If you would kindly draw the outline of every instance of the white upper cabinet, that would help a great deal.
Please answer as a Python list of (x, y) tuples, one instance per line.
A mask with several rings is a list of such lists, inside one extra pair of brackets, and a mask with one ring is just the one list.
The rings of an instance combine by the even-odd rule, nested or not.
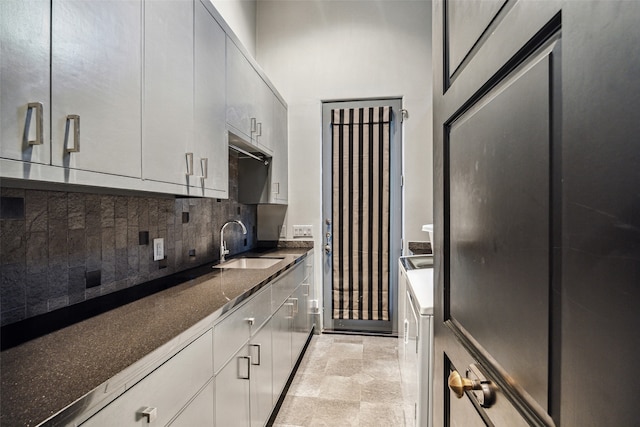
[(228, 198), (228, 149), (225, 114), (226, 109), (225, 90), (225, 33), (206, 8), (199, 0), (195, 0), (195, 110), (194, 114), (195, 132), (194, 137), (195, 147), (193, 151), (196, 158), (196, 168), (202, 176), (191, 185), (204, 186), (206, 195), (219, 198)]
[(276, 97), (269, 86), (231, 39), (227, 37), (227, 123), (231, 131), (269, 155), (273, 152), (272, 134), (276, 130), (273, 121), (273, 101)]
[(260, 203), (287, 203), (286, 109), (258, 67), (236, 44), (233, 34), (227, 34), (222, 19), (208, 0), (0, 0), (0, 177), (193, 196), (228, 198), (228, 130), (257, 150), (272, 158), (277, 170), (266, 180), (267, 172), (262, 174)]
[(50, 140), (49, 133), (50, 99), (49, 89), (50, 75), (49, 59), (50, 55), (50, 0), (1, 0), (0, 6), (0, 157), (8, 159), (50, 164)]
[(258, 126), (256, 94), (260, 88), (259, 83), (260, 78), (250, 63), (231, 39), (227, 37), (226, 78), (227, 76), (227, 110), (226, 119), (231, 131), (237, 134), (244, 139), (252, 143), (258, 130)]
[(56, 166), (133, 177), (141, 177), (141, 155), (140, 144), (141, 114), (142, 2), (134, 0), (92, 1), (82, 0), (55, 0), (52, 4), (51, 59), (51, 93), (52, 101), (51, 114), (52, 164)]
[(196, 177), (196, 160), (192, 153), (193, 140), (194, 94), (194, 23), (193, 2), (180, 0), (145, 0), (144, 5), (144, 44), (145, 50), (144, 59), (143, 124), (142, 140), (143, 158), (143, 178), (168, 183), (188, 186), (190, 176)]
[(271, 139), (273, 148), (273, 155), (271, 169), (271, 203), (287, 204), (288, 200), (288, 117), (287, 108), (275, 97), (272, 98), (273, 112), (273, 131), (271, 135)]
[(255, 98), (257, 123), (257, 130), (254, 136), (255, 142), (264, 152), (273, 153), (273, 134), (275, 129), (273, 103), (276, 97), (269, 87), (257, 73), (257, 88)]

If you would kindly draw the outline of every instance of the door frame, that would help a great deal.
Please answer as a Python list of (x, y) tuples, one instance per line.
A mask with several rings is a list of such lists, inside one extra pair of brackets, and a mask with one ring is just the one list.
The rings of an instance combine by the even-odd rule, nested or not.
[[(398, 260), (402, 252), (402, 220), (403, 216), (402, 189), (402, 153), (403, 131), (402, 120), (403, 98), (399, 96), (344, 100), (332, 100), (322, 101), (322, 222), (323, 259), (322, 263), (323, 291), (323, 329), (329, 331), (353, 331), (397, 335), (398, 331), (397, 306), (398, 296)], [(331, 121), (331, 110), (337, 108), (362, 108), (384, 106), (392, 106), (392, 119), (390, 125), (391, 134), (390, 143), (390, 223), (389, 266), (389, 321), (332, 319), (331, 312), (331, 297), (332, 266), (330, 253), (326, 252), (326, 246), (333, 242), (327, 240), (327, 232), (332, 233), (331, 226), (327, 222), (332, 216), (332, 163), (331, 146), (332, 142)]]

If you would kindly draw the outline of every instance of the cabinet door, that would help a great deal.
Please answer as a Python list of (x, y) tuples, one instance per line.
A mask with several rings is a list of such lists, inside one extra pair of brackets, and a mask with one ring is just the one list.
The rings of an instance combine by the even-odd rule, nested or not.
[(215, 397), (215, 414), (216, 426), (242, 426), (249, 427), (250, 423), (250, 390), (251, 362), (248, 346), (243, 346), (222, 369), (216, 376), (215, 380), (216, 384)]
[(209, 383), (183, 411), (179, 415), (170, 425), (173, 427), (214, 426), (214, 383), (213, 378)]
[(196, 172), (197, 178), (189, 180), (191, 184), (213, 191), (212, 197), (223, 198), (228, 198), (228, 148), (225, 121), (226, 102), (225, 97), (225, 33), (206, 8), (200, 1), (195, 0), (195, 48), (194, 65), (195, 87), (194, 136), (195, 140), (193, 153), (196, 158)]
[[(5, 158), (46, 164), (50, 164), (49, 112), (50, 106), (50, 68), (49, 64), (50, 52), (50, 0), (1, 0), (0, 5), (0, 79), (0, 157)], [(42, 110), (35, 106), (29, 108), (29, 103), (42, 103)], [(37, 138), (37, 128), (40, 121), (40, 138)]]
[(144, 18), (145, 25), (144, 38), (144, 115), (142, 140), (143, 154), (143, 178), (188, 186), (188, 173), (197, 174), (194, 170), (198, 159), (186, 154), (192, 150), (193, 136), (194, 86), (193, 65), (194, 61), (193, 2), (180, 0), (146, 0)]
[(308, 309), (308, 300), (309, 286), (303, 282), (296, 290), (291, 300), (294, 304), (293, 310), (294, 314), (292, 336), (292, 363), (294, 365), (308, 337), (309, 332)]
[(227, 362), (248, 340), (251, 332), (253, 301), (250, 301), (239, 308), (214, 326), (214, 368), (216, 372), (224, 366)]
[(227, 112), (226, 116), (227, 122), (233, 132), (237, 133), (247, 141), (251, 141), (254, 136), (256, 125), (256, 94), (259, 89), (258, 84), (257, 75), (254, 69), (236, 45), (227, 36), (227, 61), (226, 65), (227, 85)]
[(272, 331), (273, 343), (273, 382), (274, 402), (277, 400), (289, 376), (291, 368), (291, 360), (292, 348), (291, 346), (292, 326), (294, 303), (288, 299), (277, 311), (272, 318), (273, 327)]
[(273, 396), (272, 339), (272, 325), (269, 321), (251, 340), (249, 344), (249, 352), (251, 359), (250, 400), (251, 410), (251, 427), (261, 427), (265, 425), (267, 420), (271, 413), (274, 401)]
[(274, 130), (272, 136), (273, 154), (271, 170), (271, 193), (272, 203), (279, 203), (286, 204), (288, 201), (288, 130), (287, 109), (275, 96), (273, 99), (273, 122)]
[(133, 177), (141, 177), (141, 152), (140, 148), (141, 114), (142, 2), (134, 0), (89, 1), (85, 0), (61, 0), (52, 2), (51, 88), (52, 100), (51, 128), (52, 138), (52, 165)]
[(256, 144), (260, 149), (269, 153), (273, 153), (273, 133), (275, 132), (273, 118), (273, 109), (274, 107), (273, 100), (275, 96), (265, 81), (261, 78), (259, 74), (255, 73), (256, 91), (254, 100), (255, 104), (256, 127), (256, 131), (253, 136)]

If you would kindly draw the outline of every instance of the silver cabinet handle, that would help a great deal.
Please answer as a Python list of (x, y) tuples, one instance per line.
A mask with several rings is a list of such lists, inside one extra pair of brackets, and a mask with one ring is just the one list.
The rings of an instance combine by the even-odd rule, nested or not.
[[(242, 356), (238, 357), (238, 378), (241, 379), (250, 380), (250, 375), (251, 357), (249, 356)], [(242, 374), (241, 370), (243, 363), (241, 362), (246, 361), (246, 375)]]
[(201, 162), (202, 176), (200, 177), (203, 181), (204, 180), (208, 178), (208, 158), (201, 158)]
[[(32, 103), (28, 103), (27, 110), (27, 122), (25, 128), (25, 139), (27, 139), (29, 145), (43, 145), (43, 104), (40, 102), (34, 102)], [(35, 110), (36, 116), (36, 140), (28, 140), (28, 130), (30, 126), (30, 122), (32, 115), (33, 110)]]
[(404, 319), (404, 343), (405, 345), (408, 344), (409, 339), (408, 335), (409, 331), (409, 321), (406, 319)]
[(250, 120), (250, 131), (252, 134), (256, 132), (257, 125), (257, 121), (256, 118), (252, 117)]
[(303, 294), (303, 296), (309, 296), (310, 290), (310, 284), (308, 283), (303, 283), (300, 285), (306, 287), (306, 293)]
[(192, 176), (193, 174), (193, 153), (189, 152), (187, 153), (186, 154), (186, 164), (187, 168), (186, 175), (188, 176)]
[(80, 116), (73, 114), (71, 115), (67, 115), (66, 119), (65, 140), (65, 147), (68, 147), (69, 130), (70, 122), (73, 122), (74, 129), (73, 136), (73, 144), (72, 148), (66, 148), (66, 153), (75, 153), (80, 152)]
[[(250, 344), (249, 348), (256, 348), (257, 350), (257, 357), (251, 357), (252, 365), (259, 366), (260, 366), (261, 362), (261, 344)], [(256, 362), (254, 364), (254, 361), (258, 361)]]
[(286, 317), (288, 319), (292, 319), (294, 317), (293, 304), (292, 302), (288, 302), (283, 305), (288, 306), (291, 308), (290, 315)]
[(293, 310), (293, 314), (297, 314), (299, 310), (298, 298), (291, 298), (291, 299), (293, 302), (294, 306)]
[(279, 194), (280, 192), (280, 184), (279, 182), (275, 182), (271, 185), (273, 185), (273, 193), (275, 194)]
[(260, 121), (258, 124), (257, 122), (257, 127), (256, 136), (262, 136), (262, 124)]
[(147, 407), (141, 411), (141, 414), (142, 418), (146, 418), (146, 420), (148, 424), (154, 422), (157, 417), (157, 408), (151, 407)]

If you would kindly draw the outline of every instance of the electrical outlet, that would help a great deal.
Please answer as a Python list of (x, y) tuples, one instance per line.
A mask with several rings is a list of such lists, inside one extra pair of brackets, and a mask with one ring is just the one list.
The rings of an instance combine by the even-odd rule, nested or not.
[(293, 237), (312, 237), (312, 226), (310, 225), (294, 225), (293, 228)]

